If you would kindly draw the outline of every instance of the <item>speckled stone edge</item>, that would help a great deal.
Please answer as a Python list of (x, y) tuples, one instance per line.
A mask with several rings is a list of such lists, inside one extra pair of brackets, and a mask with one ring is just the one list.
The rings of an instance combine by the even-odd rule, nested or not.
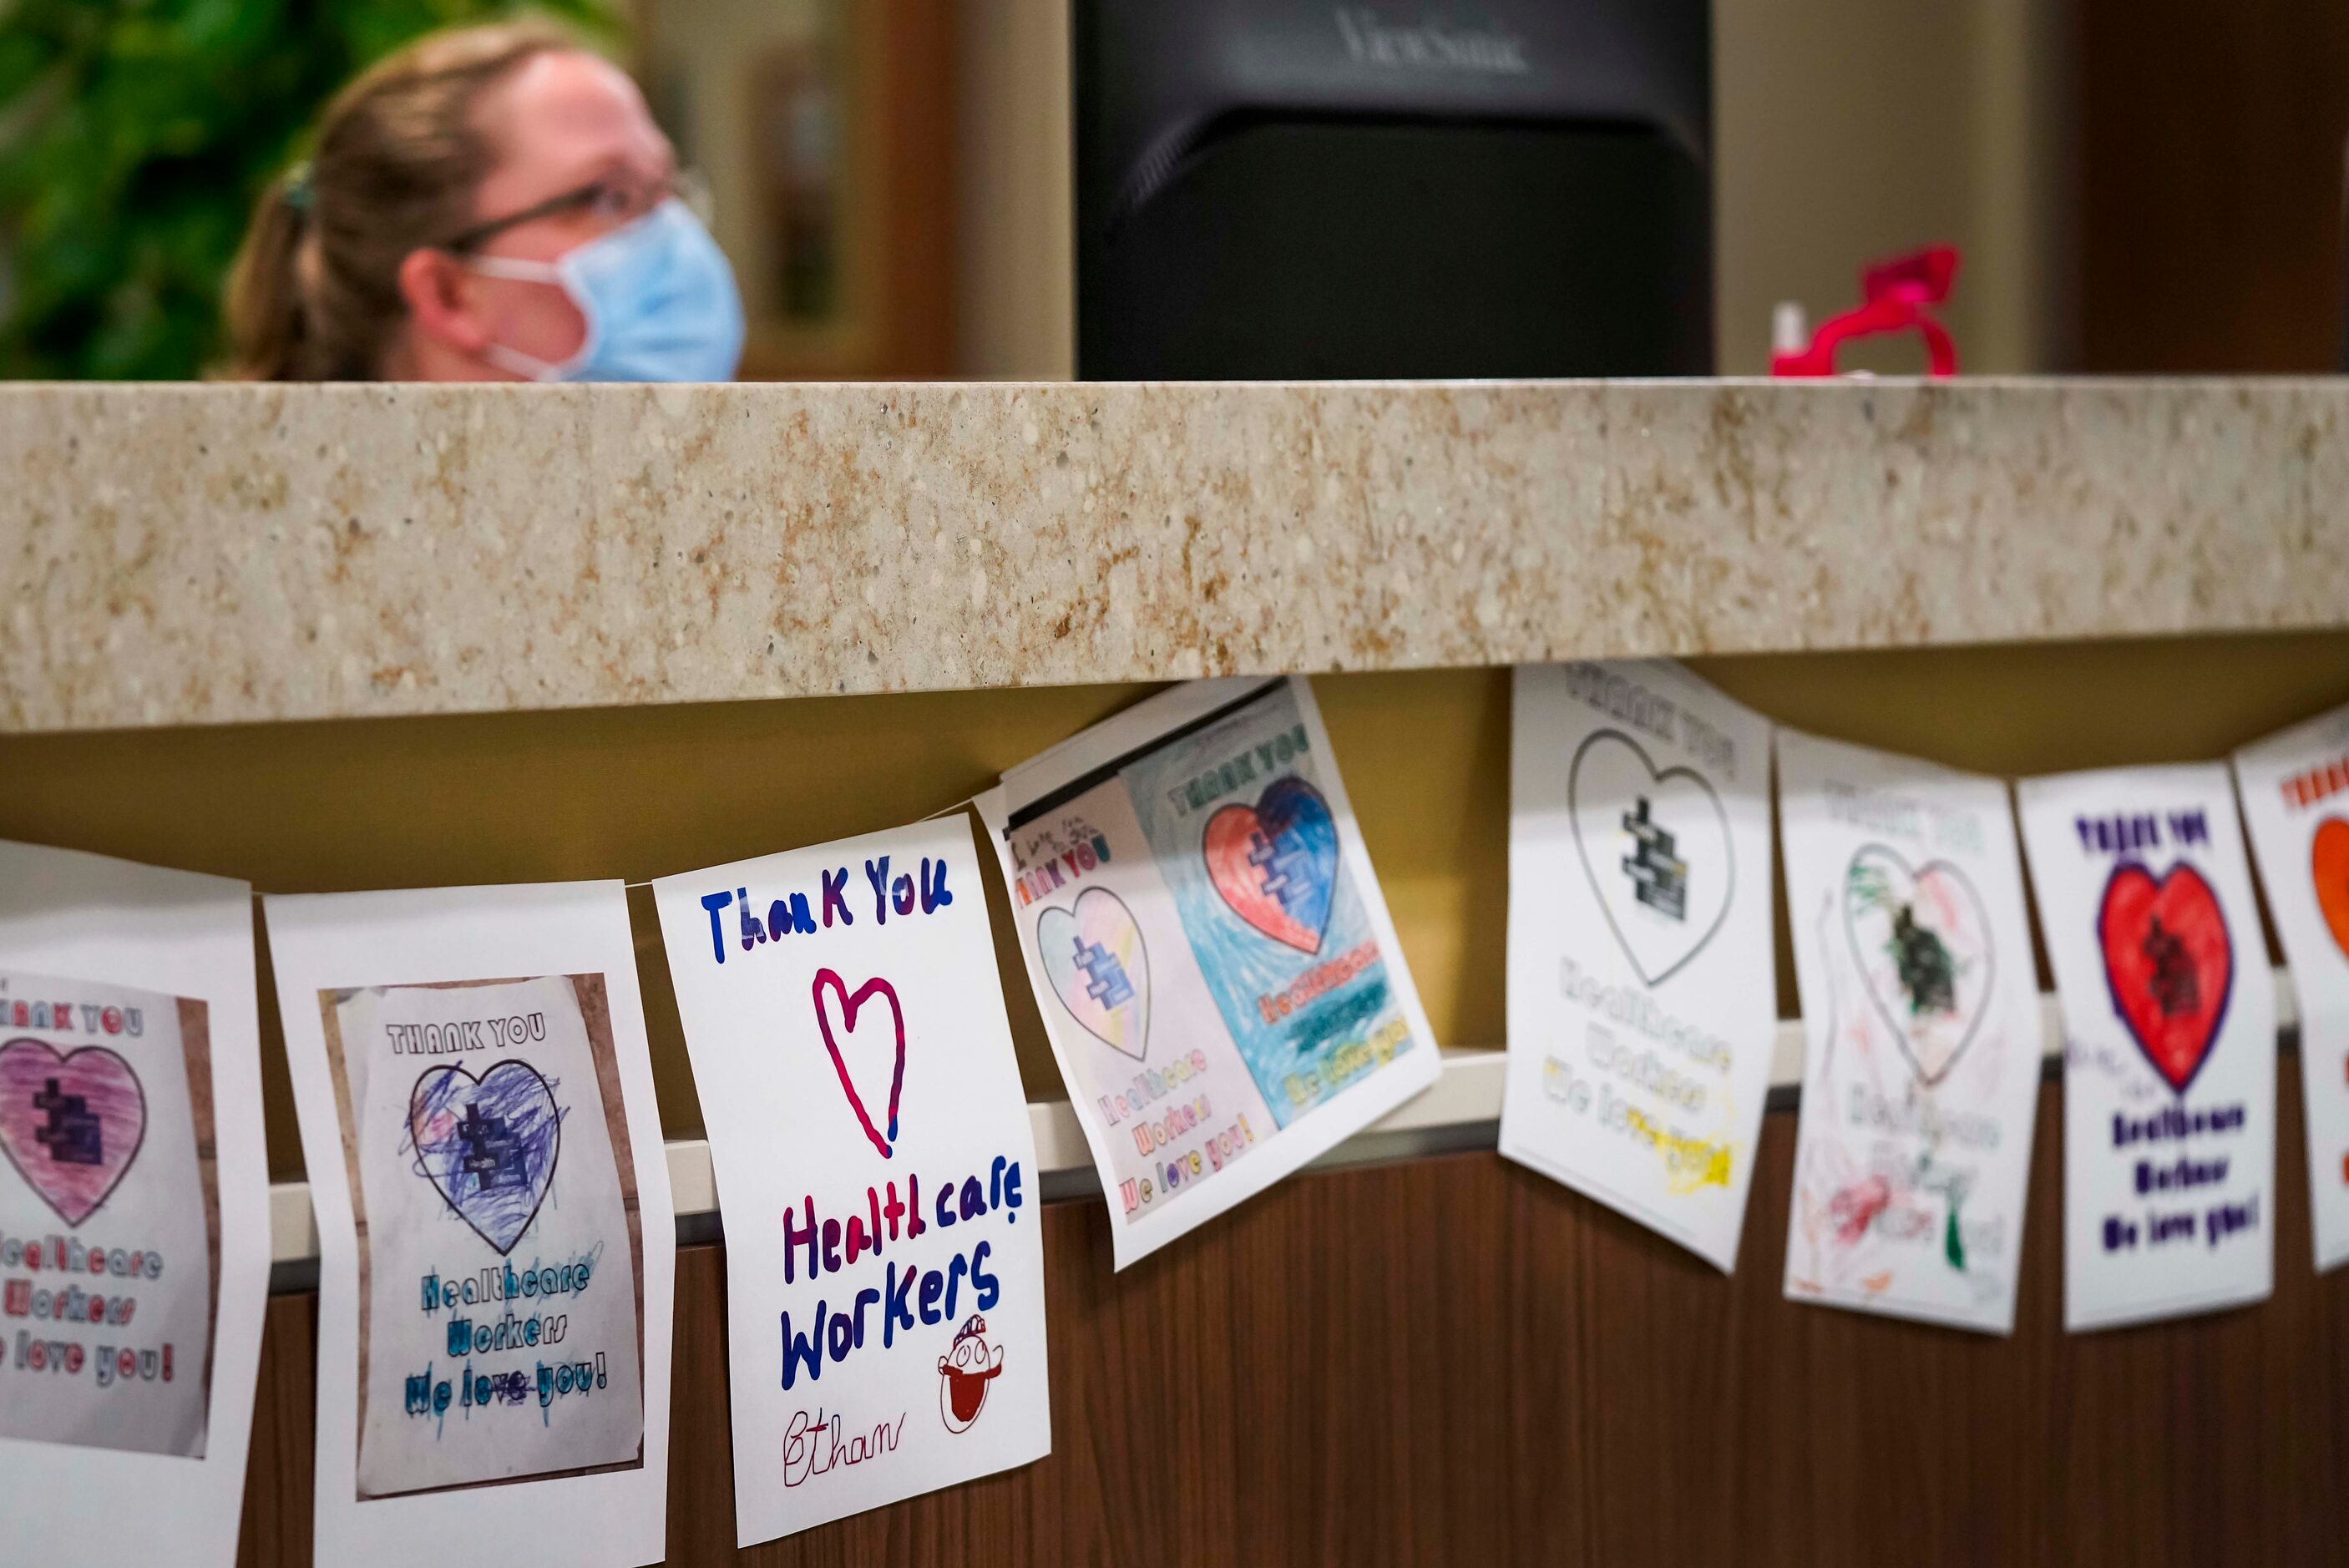
[(2349, 380), (2176, 382), (768, 385), (719, 387), (0, 387), (0, 730), (14, 732), (1527, 662), (1561, 657), (1892, 646), (2349, 624)]

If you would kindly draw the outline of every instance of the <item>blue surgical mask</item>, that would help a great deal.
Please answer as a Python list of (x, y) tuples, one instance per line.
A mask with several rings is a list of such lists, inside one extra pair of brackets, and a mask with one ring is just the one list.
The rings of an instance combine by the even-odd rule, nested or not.
[(731, 268), (710, 235), (682, 202), (672, 197), (627, 225), (574, 248), (553, 263), (492, 256), (472, 257), (470, 269), (487, 275), (552, 284), (563, 288), (585, 318), (587, 332), (578, 350), (564, 361), (548, 362), (502, 345), (487, 345), (482, 356), (523, 377), (543, 381), (717, 382), (733, 378), (746, 335), (743, 312)]

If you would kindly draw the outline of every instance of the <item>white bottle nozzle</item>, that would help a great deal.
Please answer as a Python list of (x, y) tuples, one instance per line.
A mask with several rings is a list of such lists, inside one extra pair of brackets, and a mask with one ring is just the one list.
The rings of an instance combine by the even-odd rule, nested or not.
[(1810, 346), (1806, 314), (1800, 302), (1779, 302), (1774, 308), (1772, 318), (1772, 347), (1774, 355), (1792, 355), (1801, 353)]

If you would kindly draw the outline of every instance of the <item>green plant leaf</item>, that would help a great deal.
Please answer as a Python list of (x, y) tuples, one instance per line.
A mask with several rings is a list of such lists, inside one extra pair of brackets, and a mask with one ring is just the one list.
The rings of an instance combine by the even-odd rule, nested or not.
[(221, 290), (255, 201), (307, 136), (318, 108), (357, 69), (427, 31), (530, 13), (554, 15), (605, 44), (619, 36), (614, 0), (542, 0), (530, 6), (487, 0), (0, 0), (0, 378), (183, 378), (200, 376), (219, 353)]

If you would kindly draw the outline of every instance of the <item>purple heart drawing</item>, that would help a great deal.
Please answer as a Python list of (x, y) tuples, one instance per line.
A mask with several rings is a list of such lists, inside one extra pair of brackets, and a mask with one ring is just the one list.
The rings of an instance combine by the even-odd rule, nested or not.
[(0, 1150), (47, 1204), (70, 1226), (81, 1225), (99, 1209), (128, 1171), (142, 1144), (147, 1114), (143, 1090), (130, 1065), (109, 1048), (88, 1046), (62, 1055), (42, 1039), (25, 1037), (0, 1047)]
[(455, 1213), (502, 1255), (508, 1253), (533, 1222), (549, 1190), (559, 1153), (562, 1114), (547, 1080), (527, 1062), (508, 1058), (478, 1077), (453, 1064), (426, 1069), (411, 1091), (409, 1122), (419, 1174), (426, 1178)]

